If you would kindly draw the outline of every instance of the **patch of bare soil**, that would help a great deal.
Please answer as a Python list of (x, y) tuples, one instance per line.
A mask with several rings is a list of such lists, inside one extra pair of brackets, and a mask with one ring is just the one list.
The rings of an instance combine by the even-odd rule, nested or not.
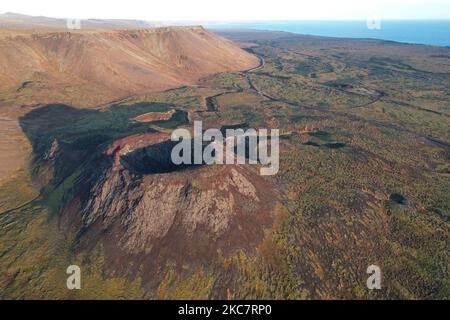
[(143, 114), (133, 119), (134, 121), (138, 122), (145, 123), (153, 121), (165, 120), (169, 120), (175, 112), (176, 111), (172, 109), (172, 110), (165, 112), (151, 112)]
[(41, 83), (39, 103), (54, 102), (51, 93), (58, 87), (58, 101), (70, 104), (83, 96), (81, 105), (94, 106), (131, 95), (148, 91), (157, 91), (195, 83), (201, 78), (214, 73), (249, 69), (258, 64), (258, 59), (235, 44), (200, 27), (168, 27), (151, 29), (99, 31), (93, 32), (37, 32), (32, 34), (25, 32), (21, 34), (11, 33), (11, 36), (0, 37), (0, 60), (2, 64), (1, 80), (20, 92), (29, 90), (31, 86)]

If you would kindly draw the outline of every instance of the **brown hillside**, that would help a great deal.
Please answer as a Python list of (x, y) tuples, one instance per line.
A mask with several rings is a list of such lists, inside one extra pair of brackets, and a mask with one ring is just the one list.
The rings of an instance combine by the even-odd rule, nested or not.
[[(3, 34), (0, 38), (0, 80), (3, 88), (7, 87), (19, 92), (32, 87), (33, 101), (37, 103), (50, 102), (63, 102), (80, 101), (79, 97), (81, 90), (86, 98), (82, 102), (88, 105), (94, 105), (132, 94), (150, 90), (161, 90), (182, 85), (195, 83), (199, 78), (209, 74), (226, 71), (247, 69), (258, 65), (258, 59), (244, 51), (230, 41), (206, 31), (201, 27), (170, 27), (165, 28), (133, 30), (85, 31), (24, 33), (9, 35)], [(64, 101), (56, 101), (55, 96), (59, 97)]]

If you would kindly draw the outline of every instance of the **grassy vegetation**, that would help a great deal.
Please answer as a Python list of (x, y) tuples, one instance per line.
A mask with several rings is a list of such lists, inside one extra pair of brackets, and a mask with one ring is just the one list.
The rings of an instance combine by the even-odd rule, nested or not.
[(1, 185), (0, 192), (0, 212), (4, 212), (23, 205), (37, 197), (40, 191), (33, 184), (32, 179), (28, 170), (20, 170), (12, 177), (8, 181)]
[[(4, 232), (0, 233), (0, 297), (11, 299), (142, 299), (145, 293), (141, 287), (140, 278), (130, 282), (123, 278), (107, 275), (104, 270), (104, 259), (101, 250), (93, 251), (87, 256), (83, 254), (77, 254), (72, 251), (73, 235), (62, 232), (58, 224), (58, 218), (51, 214), (46, 202), (36, 201), (22, 209), (5, 214), (0, 217)], [(68, 266), (74, 264), (80, 266), (82, 274), (82, 289), (72, 291), (67, 289), (66, 284), (67, 277), (66, 270)]]
[[(450, 114), (448, 90), (450, 70), (438, 67), (439, 55), (436, 48), (399, 46), (383, 43), (328, 40), (299, 40), (294, 37), (277, 40), (257, 40), (259, 46), (251, 49), (265, 59), (265, 67), (248, 75), (257, 88), (274, 99), (267, 99), (253, 90), (243, 73), (224, 73), (204, 78), (199, 87), (185, 87), (133, 97), (121, 103), (99, 110), (81, 110), (62, 105), (55, 105), (33, 111), (21, 119), (21, 125), (31, 142), (38, 166), (43, 164), (42, 158), (56, 138), (62, 148), (69, 150), (72, 157), (60, 159), (53, 174), (61, 178), (44, 188), (41, 198), (22, 208), (0, 216), (0, 224), (5, 232), (0, 234), (0, 298), (156, 298), (160, 299), (203, 298), (255, 299), (366, 298), (448, 299), (450, 290), (448, 244), (450, 240), (450, 176), (449, 167)], [(206, 125), (218, 127), (240, 123), (253, 127), (279, 128), (293, 134), (281, 141), (280, 174), (267, 179), (278, 193), (273, 226), (265, 231), (264, 238), (256, 248), (237, 248), (226, 254), (220, 251), (207, 263), (203, 261), (181, 266), (171, 262), (161, 266), (160, 281), (151, 288), (142, 286), (140, 272), (128, 277), (105, 272), (105, 257), (100, 244), (90, 253), (72, 251), (73, 235), (62, 232), (58, 223), (58, 208), (83, 172), (83, 164), (89, 152), (97, 151), (114, 140), (136, 133), (151, 131), (149, 125), (170, 129), (188, 124), (190, 119), (203, 119)], [(24, 189), (23, 176), (0, 189), (0, 199), (6, 199), (3, 208), (12, 207), (35, 195)], [(74, 262), (83, 265), (84, 289), (76, 293), (65, 290), (65, 268)], [(382, 290), (374, 292), (366, 288), (366, 268), (374, 263), (382, 268)], [(172, 109), (178, 110), (170, 120), (138, 124), (130, 119), (148, 112), (165, 112)], [(212, 112), (206, 112), (205, 98), (225, 91), (229, 93), (217, 97), (218, 108)], [(350, 87), (384, 94), (377, 97), (349, 91)], [(199, 182), (194, 180), (191, 187), (198, 188)]]
[[(91, 148), (95, 148), (102, 144), (111, 142), (122, 137), (141, 132), (149, 131), (149, 125), (154, 124), (171, 128), (189, 123), (185, 112), (175, 112), (171, 119), (163, 121), (156, 121), (148, 123), (139, 123), (131, 120), (139, 115), (151, 112), (164, 112), (168, 111), (173, 107), (169, 104), (165, 104), (149, 102), (145, 103), (140, 102), (135, 104), (113, 105), (106, 109), (98, 110), (75, 109), (65, 105), (52, 105), (29, 113), (20, 119), (21, 126), (29, 138), (33, 146), (35, 154), (42, 155), (42, 152), (48, 149), (50, 144), (56, 139), (59, 143), (69, 145), (71, 149), (87, 150)], [(65, 121), (68, 117), (71, 121)]]
[(206, 273), (203, 269), (200, 269), (187, 276), (182, 277), (175, 269), (176, 265), (169, 263), (166, 267), (166, 274), (156, 291), (156, 298), (159, 299), (183, 300), (188, 299), (210, 299), (213, 286), (214, 286), (215, 280), (214, 276)]
[[(450, 239), (449, 215), (450, 211), (448, 160), (448, 148), (423, 137), (431, 136), (448, 142), (450, 137), (446, 88), (449, 82), (449, 72), (435, 72), (435, 65), (420, 59), (421, 52), (415, 56), (398, 53), (393, 57), (379, 56), (366, 57), (367, 52), (379, 50), (360, 44), (361, 53), (341, 48), (328, 48), (326, 41), (310, 46), (298, 44), (291, 40), (269, 41), (260, 40), (253, 50), (266, 60), (265, 68), (250, 75), (258, 88), (273, 97), (307, 105), (308, 109), (272, 102), (271, 109), (263, 102), (249, 106), (239, 98), (223, 97), (225, 105), (233, 110), (233, 121), (246, 120), (244, 110), (256, 110), (268, 124), (274, 118), (277, 127), (287, 129), (317, 128), (312, 132), (300, 134), (282, 143), (281, 173), (276, 180), (286, 187), (283, 208), (287, 213), (283, 221), (268, 232), (258, 255), (248, 257), (243, 252), (230, 259), (229, 264), (233, 265), (241, 272), (235, 285), (236, 296), (246, 298), (297, 298), (301, 297), (342, 298), (448, 298), (449, 286), (448, 268), (450, 256), (445, 248)], [(371, 264), (378, 264), (384, 272), (384, 289), (375, 293), (367, 290), (365, 269)], [(342, 90), (345, 85), (370, 89), (385, 93), (377, 102), (371, 97)], [(399, 194), (406, 199), (402, 205), (388, 199), (392, 194)], [(313, 64), (309, 55), (316, 56)], [(330, 51), (335, 53), (331, 59)]]

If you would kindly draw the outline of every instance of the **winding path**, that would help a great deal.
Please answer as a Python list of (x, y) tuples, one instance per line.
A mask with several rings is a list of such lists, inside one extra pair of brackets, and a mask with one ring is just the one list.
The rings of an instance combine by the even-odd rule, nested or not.
[[(253, 72), (263, 69), (266, 64), (264, 58), (252, 50), (251, 53), (255, 55), (259, 60), (260, 62), (258, 66), (239, 72), (247, 81), (249, 87), (248, 91), (253, 92), (262, 97), (271, 101), (283, 103), (288, 105), (330, 114), (346, 118), (352, 121), (361, 121), (379, 127), (395, 130), (401, 132), (407, 133), (426, 140), (441, 147), (450, 148), (450, 143), (446, 141), (428, 135), (422, 134), (406, 128), (393, 124), (374, 119), (370, 119), (351, 113), (340, 111), (321, 109), (299, 102), (273, 96), (264, 91), (256, 85), (251, 76)], [(245, 89), (239, 88), (232, 90), (223, 88), (221, 89), (227, 90), (211, 96), (205, 97), (205, 103), (207, 110), (201, 112), (215, 112), (220, 119), (219, 109), (219, 105), (217, 101), (218, 97), (233, 93), (243, 92)], [(378, 101), (387, 101), (426, 112), (431, 112), (448, 117), (448, 115), (435, 111), (420, 107), (414, 106), (404, 102), (391, 100), (381, 97), (379, 97), (367, 103), (352, 108), (357, 108), (366, 107)]]
[[(242, 72), (245, 76), (249, 84), (249, 87), (259, 95), (267, 99), (272, 101), (284, 103), (289, 105), (331, 114), (347, 118), (353, 121), (362, 121), (373, 125), (411, 134), (443, 147), (450, 148), (450, 143), (446, 141), (427, 135), (419, 133), (403, 127), (394, 124), (386, 123), (380, 120), (370, 119), (350, 113), (338, 111), (319, 109), (309, 105), (286, 99), (274, 97), (268, 94), (258, 87), (251, 78), (251, 72), (264, 68), (265, 64), (264, 58), (253, 52), (260, 60), (261, 62), (259, 66)], [(379, 99), (377, 99), (364, 105), (365, 106), (375, 103)], [(431, 112), (430, 110), (423, 108), (417, 107), (419, 110)], [(394, 103), (402, 103), (397, 101)]]

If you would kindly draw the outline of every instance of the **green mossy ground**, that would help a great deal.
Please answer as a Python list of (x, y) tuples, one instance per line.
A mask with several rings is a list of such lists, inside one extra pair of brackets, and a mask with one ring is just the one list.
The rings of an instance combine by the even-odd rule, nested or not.
[[(420, 48), (407, 55), (402, 47), (391, 44), (385, 49), (370, 42), (330, 43), (326, 40), (303, 42), (294, 38), (275, 40), (260, 40), (252, 51), (263, 57), (266, 63), (264, 69), (253, 72), (250, 77), (260, 90), (278, 99), (297, 102), (299, 106), (265, 99), (250, 91), (248, 82), (241, 73), (226, 73), (210, 76), (201, 81), (201, 87), (186, 87), (138, 96), (103, 110), (80, 110), (59, 104), (34, 111), (21, 119), (21, 125), (31, 142), (36, 156), (41, 157), (55, 139), (75, 150), (96, 150), (121, 137), (150, 130), (149, 125), (132, 121), (138, 115), (153, 111), (165, 112), (173, 108), (191, 112), (205, 110), (204, 98), (219, 93), (223, 88), (244, 90), (219, 97), (219, 111), (203, 115), (212, 126), (246, 122), (249, 127), (274, 127), (298, 133), (282, 140), (280, 174), (269, 179), (282, 195), (275, 211), (273, 227), (265, 231), (265, 238), (255, 250), (238, 250), (228, 255), (218, 252), (217, 259), (207, 264), (180, 266), (170, 263), (163, 270), (162, 279), (156, 288), (143, 290), (140, 273), (130, 278), (105, 273), (104, 256), (100, 246), (88, 255), (72, 253), (73, 235), (60, 233), (56, 212), (64, 196), (71, 188), (82, 170), (81, 162), (65, 170), (61, 183), (45, 188), (41, 197), (27, 206), (0, 216), (0, 298), (111, 298), (126, 299), (232, 298), (254, 299), (363, 298), (449, 299), (450, 287), (448, 245), (450, 241), (450, 200), (449, 147), (427, 138), (450, 142), (450, 112), (448, 101), (450, 70), (438, 70), (431, 54), (434, 49)], [(33, 197), (30, 190), (12, 200), (10, 194), (23, 190), (25, 178), (19, 177), (0, 189), (0, 198), (11, 207)], [(65, 289), (67, 265), (83, 264), (82, 290), (76, 292)], [(366, 288), (366, 268), (372, 264), (380, 265), (383, 274), (382, 291), (372, 292)], [(188, 113), (178, 112), (169, 120), (153, 124), (171, 130), (189, 123)], [(379, 99), (342, 90), (349, 85), (385, 93)], [(405, 203), (399, 204), (389, 198), (393, 193), (404, 197)], [(310, 132), (303, 132), (306, 127), (319, 128)]]

